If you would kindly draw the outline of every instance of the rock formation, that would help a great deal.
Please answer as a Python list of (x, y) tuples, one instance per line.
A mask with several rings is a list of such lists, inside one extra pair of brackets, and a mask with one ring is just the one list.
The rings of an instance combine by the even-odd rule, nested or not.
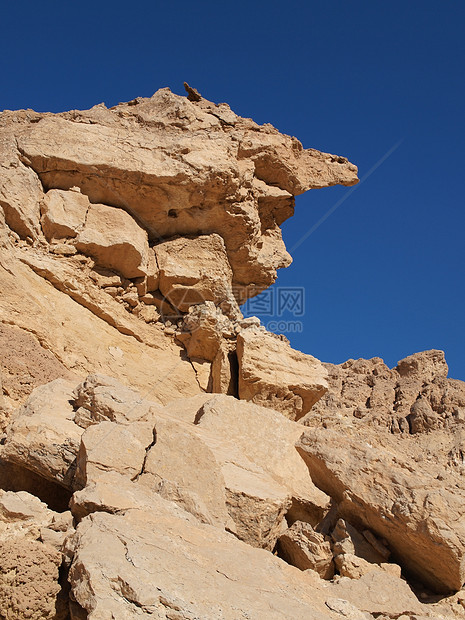
[(0, 112), (0, 380), (0, 619), (92, 620), (137, 618), (208, 619), (268, 618), (417, 620), (461, 617), (465, 602), (465, 525), (463, 520), (465, 383), (449, 379), (443, 352), (429, 351), (409, 356), (391, 370), (378, 358), (330, 365), (292, 349), (285, 337), (267, 332), (256, 317), (243, 318), (240, 305), (275, 282), (277, 270), (290, 264), (279, 226), (293, 213), (295, 196), (309, 189), (357, 183), (357, 169), (345, 158), (303, 148), (297, 140), (238, 116), (225, 104), (214, 105), (186, 84), (187, 99), (165, 90), (107, 109), (102, 103), (89, 110), (44, 115), (29, 110)]

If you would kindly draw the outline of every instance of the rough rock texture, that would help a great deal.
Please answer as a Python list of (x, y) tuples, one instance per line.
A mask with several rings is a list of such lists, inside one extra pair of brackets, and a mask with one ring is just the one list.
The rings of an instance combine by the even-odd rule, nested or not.
[(310, 524), (299, 521), (296, 521), (279, 539), (279, 546), (282, 556), (291, 564), (298, 567), (302, 570), (311, 569), (318, 573), (324, 579), (330, 579), (334, 574), (334, 569), (333, 558), (330, 543), (326, 541), (323, 535), (315, 532)]
[(0, 367), (2, 395), (13, 406), (23, 401), (31, 392), (34, 388), (58, 378), (71, 379), (73, 375), (49, 350), (45, 349), (33, 334), (15, 326), (0, 322), (0, 348), (2, 352), (0, 360)]
[(61, 563), (61, 554), (37, 541), (15, 540), (2, 542), (0, 558), (0, 607), (5, 620), (20, 618), (30, 618), (34, 620), (53, 619), (57, 617), (55, 608), (57, 596), (61, 589), (58, 583), (58, 568)]
[[(292, 350), (285, 338), (269, 334), (255, 317), (243, 318), (238, 306), (273, 283), (278, 269), (290, 263), (278, 226), (293, 213), (294, 197), (308, 189), (357, 183), (356, 168), (344, 158), (309, 149), (273, 128), (236, 116), (226, 104), (214, 105), (186, 84), (187, 99), (163, 89), (148, 99), (54, 115), (25, 111), (0, 113), (0, 595), (0, 618), (94, 619), (193, 618), (413, 620), (459, 618), (463, 598), (465, 530), (462, 514), (465, 465), (465, 383), (448, 379), (443, 352), (428, 351), (410, 356), (390, 370), (378, 357), (334, 366)], [(442, 601), (427, 589), (457, 593)]]
[(87, 196), (83, 195), (78, 191), (67, 191), (52, 189), (46, 193), (41, 203), (41, 226), (44, 234), (48, 241), (70, 238), (74, 238), (85, 226), (90, 204)]
[(386, 441), (383, 451), (371, 443), (368, 433), (361, 437), (358, 431), (345, 429), (343, 444), (339, 432), (328, 429), (305, 431), (298, 445), (299, 452), (305, 460), (315, 484), (338, 502), (338, 513), (347, 520), (364, 528), (368, 528), (387, 541), (390, 549), (404, 568), (434, 589), (445, 592), (460, 589), (465, 579), (465, 524), (462, 517), (462, 508), (465, 490), (462, 483), (456, 486), (454, 476), (440, 476), (441, 468), (418, 467), (405, 448)]
[[(163, 88), (148, 99), (138, 99), (135, 104), (122, 104), (111, 110), (101, 106), (82, 112), (75, 111), (58, 115), (41, 115), (29, 112), (4, 113), (1, 120), (9, 126), (16, 121), (15, 133), (18, 149), (10, 145), (9, 156), (27, 164), (24, 173), (37, 180), (36, 173), (47, 190), (77, 187), (93, 202), (124, 209), (144, 227), (154, 242), (178, 235), (220, 234), (224, 239), (234, 275), (234, 282), (242, 288), (242, 300), (269, 285), (276, 276), (276, 269), (289, 264), (290, 258), (282, 244), (279, 226), (293, 211), (293, 196), (310, 189), (338, 184), (352, 185), (357, 182), (356, 168), (344, 158), (321, 153), (312, 149), (304, 150), (297, 140), (281, 134), (270, 125), (260, 127), (250, 120), (238, 117), (224, 104), (217, 106), (204, 100), (194, 103)], [(13, 175), (13, 170), (4, 181), (5, 186)], [(11, 211), (17, 204), (10, 198)]]
[(326, 371), (320, 362), (313, 357), (292, 349), (288, 343), (265, 331), (252, 327), (239, 333), (237, 350), (239, 366), (239, 397), (246, 400), (281, 411), (290, 419), (297, 420), (307, 413), (327, 390)]
[(74, 533), (71, 514), (69, 512), (60, 514), (52, 511), (36, 497), (25, 492), (5, 492), (0, 490), (0, 614), (2, 618), (14, 620), (22, 618), (64, 620), (68, 617), (68, 604), (66, 588), (60, 579), (59, 570), (62, 563), (61, 548), (66, 537)]
[(140, 276), (148, 275), (149, 265), (149, 249), (146, 231), (137, 224), (132, 217), (123, 210), (100, 204), (91, 204), (88, 209), (85, 222), (76, 239), (75, 247), (84, 254), (92, 256), (99, 265), (115, 270), (127, 278), (136, 278)]
[(401, 360), (393, 370), (389, 369), (380, 358), (349, 360), (340, 365), (324, 364), (327, 371), (329, 389), (320, 402), (316, 404), (303, 422), (310, 426), (321, 424), (324, 417), (326, 424), (331, 424), (331, 418), (336, 421), (341, 415), (363, 419), (365, 423), (376, 426), (386, 426), (393, 434), (418, 432), (432, 428), (446, 428), (465, 415), (465, 387), (463, 382), (447, 378), (448, 368), (442, 351), (432, 350), (418, 353)]
[(159, 287), (161, 292), (173, 307), (183, 312), (187, 312), (189, 308), (207, 301), (212, 301), (217, 306), (227, 307), (228, 303), (231, 307), (230, 313), (238, 317), (240, 312), (232, 292), (232, 272), (228, 259), (224, 242), (221, 236), (217, 234), (211, 234), (192, 238), (180, 237), (160, 243), (154, 249), (159, 270)]
[(401, 580), (387, 573), (379, 571), (374, 571), (365, 575), (358, 580), (342, 579), (332, 588), (332, 595), (342, 599), (347, 599), (362, 611), (367, 611), (378, 617), (382, 614), (390, 618), (398, 618), (403, 615), (408, 618), (417, 614), (421, 616), (423, 610), (421, 605), (407, 584)]
[(7, 437), (2, 452), (2, 458), (36, 473), (49, 480), (71, 489), (75, 471), (75, 461), (82, 431), (74, 422), (74, 411), (71, 403), (73, 396), (74, 384), (58, 378), (51, 383), (36, 388), (23, 406), (13, 416), (7, 431)]
[(325, 612), (323, 597), (312, 584), (312, 580), (264, 551), (252, 548), (229, 535), (197, 522), (161, 498), (153, 498), (151, 511), (143, 508), (126, 510), (123, 514), (113, 515), (97, 512), (84, 519), (78, 527), (73, 543), (74, 557), (70, 572), (73, 596), (88, 613), (88, 619), (107, 617), (124, 618), (140, 617), (225, 619), (248, 618), (307, 618), (311, 620), (324, 620), (333, 617)]

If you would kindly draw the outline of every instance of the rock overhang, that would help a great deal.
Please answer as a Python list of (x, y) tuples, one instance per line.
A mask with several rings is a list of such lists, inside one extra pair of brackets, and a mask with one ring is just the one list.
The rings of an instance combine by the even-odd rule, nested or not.
[(151, 244), (155, 245), (179, 235), (200, 235), (216, 233), (222, 235), (233, 274), (233, 288), (240, 304), (268, 287), (275, 281), (277, 269), (290, 265), (290, 259), (281, 237), (280, 225), (293, 214), (294, 196), (311, 189), (339, 184), (350, 186), (357, 182), (357, 168), (345, 158), (303, 148), (298, 140), (280, 133), (270, 125), (259, 126), (251, 120), (239, 117), (225, 104), (216, 105), (204, 99), (194, 102), (174, 94), (168, 89), (161, 89), (149, 98), (142, 98), (107, 109), (102, 104), (84, 112), (73, 111), (60, 114), (32, 114), (33, 118), (16, 124), (15, 139), (21, 164), (38, 175), (45, 190), (69, 190), (76, 186), (91, 202), (120, 208), (128, 212), (147, 233)]

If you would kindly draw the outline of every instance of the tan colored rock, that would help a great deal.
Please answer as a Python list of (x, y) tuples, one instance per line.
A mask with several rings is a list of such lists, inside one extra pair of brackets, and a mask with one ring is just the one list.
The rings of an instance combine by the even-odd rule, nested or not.
[(17, 539), (2, 542), (0, 557), (0, 608), (5, 619), (26, 618), (33, 620), (57, 620), (66, 618), (66, 609), (59, 599), (61, 588), (58, 582), (61, 562), (61, 554), (54, 549), (38, 541)]
[(153, 423), (147, 422), (135, 422), (125, 425), (105, 421), (88, 427), (82, 435), (79, 450), (77, 457), (76, 474), (74, 484), (75, 488), (84, 488), (88, 482), (94, 481), (106, 472), (110, 471), (122, 474), (132, 480), (142, 473), (147, 450), (155, 440)]
[[(361, 420), (360, 424), (386, 428), (393, 434), (417, 433), (436, 428), (448, 427), (458, 415), (457, 411), (465, 407), (465, 386), (463, 382), (447, 379), (447, 365), (442, 351), (432, 350), (418, 353), (401, 360), (395, 368), (389, 369), (380, 358), (349, 360), (340, 365), (323, 364), (328, 371), (329, 390), (307, 415), (303, 423), (310, 426), (320, 426), (323, 422), (327, 426), (336, 426), (349, 422), (354, 424), (354, 418)], [(422, 412), (416, 410), (420, 405)]]
[(405, 358), (397, 364), (396, 369), (400, 376), (417, 379), (425, 383), (430, 383), (437, 377), (447, 378), (448, 368), (443, 351), (435, 350), (430, 350), (417, 353)]
[(48, 241), (55, 239), (62, 239), (68, 237), (74, 238), (84, 226), (88, 210), (90, 206), (88, 198), (76, 191), (66, 191), (53, 189), (46, 193), (41, 205), (41, 223), (42, 229)]
[(400, 578), (401, 576), (401, 567), (396, 564), (386, 563), (375, 565), (362, 558), (350, 553), (345, 553), (334, 556), (334, 563), (338, 572), (341, 576), (350, 578), (351, 579), (359, 579), (363, 576), (378, 569)]
[(268, 617), (303, 618), (310, 620), (328, 620), (333, 617), (324, 606), (324, 596), (308, 576), (264, 551), (250, 547), (230, 535), (208, 525), (202, 525), (171, 503), (156, 495), (150, 509), (130, 509), (116, 515), (97, 512), (84, 519), (79, 525), (74, 540), (74, 557), (69, 576), (73, 597), (87, 612), (90, 620), (100, 618), (111, 613), (116, 618), (137, 618), (141, 613), (161, 617), (174, 617), (234, 620), (241, 616), (256, 620)]
[[(38, 236), (40, 228), (39, 222), (40, 214), (39, 204), (43, 194), (41, 183), (34, 171), (28, 166), (20, 152), (18, 152), (14, 131), (18, 126), (14, 120), (19, 115), (22, 121), (28, 123), (30, 117), (28, 112), (19, 112), (17, 113), (3, 113), (0, 119), (0, 206), (3, 210), (6, 222), (10, 228), (23, 238), (29, 237), (34, 238)], [(32, 111), (30, 115), (36, 115)]]
[(54, 548), (61, 553), (62, 548), (65, 538), (74, 532), (72, 514), (68, 511), (58, 513), (51, 510), (35, 496), (25, 491), (14, 492), (0, 490), (0, 549), (5, 542), (12, 540), (20, 543), (26, 540), (39, 540), (49, 547)]
[(203, 359), (195, 358), (190, 358), (190, 361), (195, 371), (197, 381), (201, 389), (206, 392), (210, 392), (211, 378), (211, 363)]
[(340, 617), (342, 616), (350, 620), (371, 620), (373, 616), (361, 611), (351, 603), (344, 599), (335, 598), (329, 597), (325, 602), (326, 606), (332, 611), (336, 613)]
[(76, 410), (74, 422), (83, 428), (105, 421), (126, 425), (133, 422), (142, 421), (147, 421), (151, 419), (151, 410), (157, 410), (156, 404), (142, 398), (139, 392), (125, 386), (117, 379), (97, 374), (91, 374), (73, 390), (73, 405)]
[(232, 338), (234, 334), (234, 326), (230, 319), (211, 301), (192, 306), (184, 318), (182, 328), (182, 334), (177, 337), (184, 345), (189, 356), (210, 361), (213, 361), (218, 352), (220, 346), (225, 338)]
[(228, 512), (235, 524), (234, 532), (238, 538), (252, 546), (266, 549), (272, 552), (278, 538), (286, 527), (285, 517), (292, 505), (292, 497), (286, 488), (278, 483), (262, 469), (244, 455), (234, 449), (232, 445), (228, 446), (223, 445), (218, 448), (215, 444), (210, 444), (216, 458), (221, 464), (221, 470), (225, 483), (226, 504)]
[(43, 502), (37, 497), (23, 491), (17, 493), (4, 491), (0, 489), (0, 521), (10, 523), (16, 521), (27, 521), (32, 520), (39, 521), (45, 518), (47, 523), (50, 520), (49, 515), (51, 512)]
[(72, 404), (74, 384), (61, 379), (56, 379), (50, 383), (35, 389), (23, 406), (18, 409), (12, 417), (2, 451), (2, 459), (21, 466), (38, 474), (45, 479), (55, 482), (67, 488), (71, 488), (76, 467), (75, 460), (79, 446), (82, 429), (74, 423), (74, 412)]
[(85, 224), (83, 229), (76, 238), (76, 248), (80, 251), (93, 257), (101, 266), (116, 270), (125, 277), (132, 278), (144, 275), (148, 272), (149, 250), (146, 231), (138, 225), (130, 215), (123, 210), (101, 204), (93, 204), (89, 206)]
[(183, 312), (187, 312), (192, 305), (202, 304), (207, 301), (212, 301), (217, 305), (228, 308), (229, 314), (239, 316), (240, 312), (234, 299), (232, 291), (232, 272), (228, 259), (223, 239), (217, 233), (193, 238), (179, 237), (172, 240), (163, 241), (154, 248), (159, 269), (159, 289), (172, 306)]
[[(111, 297), (96, 287), (90, 294), (88, 281), (80, 283), (80, 271), (75, 267), (59, 271), (41, 258), (36, 272), (16, 259), (13, 251), (6, 262), (3, 254), (0, 263), (0, 289), (6, 292), (0, 305), (0, 323), (13, 323), (22, 330), (33, 333), (44, 349), (48, 350), (65, 368), (83, 378), (89, 374), (95, 372), (117, 377), (123, 382), (141, 390), (144, 395), (150, 392), (150, 399), (165, 403), (181, 396), (192, 396), (200, 392), (190, 361), (180, 358), (180, 348), (153, 325), (149, 326), (119, 306), (117, 315), (113, 305), (110, 309), (107, 302), (99, 301), (98, 292), (111, 302)], [(82, 337), (90, 333), (93, 337)]]
[(37, 338), (33, 333), (5, 323), (0, 323), (0, 349), (2, 353), (0, 361), (0, 366), (3, 394), (11, 405), (18, 405), (31, 393), (34, 388), (58, 378), (72, 379), (73, 375), (50, 351), (43, 347)]
[[(216, 432), (197, 424), (187, 423), (169, 419), (161, 408), (137, 397), (135, 393), (109, 378), (94, 375), (90, 377), (74, 391), (75, 422), (88, 429), (81, 436), (74, 487), (81, 489), (109, 471), (117, 472), (146, 486), (154, 492), (177, 503), (203, 521), (225, 527), (252, 545), (272, 549), (283, 528), (284, 517), (294, 501), (300, 501), (313, 514), (323, 509), (314, 505), (320, 499), (312, 485), (308, 483), (309, 495), (293, 500), (289, 489), (274, 478), (260, 465), (249, 458), (240, 442), (235, 445), (225, 432)], [(305, 465), (300, 461), (293, 447), (293, 442), (288, 442), (287, 449), (304, 469)], [(77, 514), (82, 515), (84, 508), (77, 507)]]
[(383, 614), (389, 617), (397, 617), (404, 614), (408, 617), (417, 614), (422, 614), (425, 610), (405, 581), (391, 574), (378, 570), (373, 571), (356, 580), (344, 578), (331, 587), (331, 595), (337, 598), (345, 599), (363, 611), (371, 613), (377, 617)]
[(234, 396), (238, 396), (238, 366), (237, 353), (234, 344), (227, 341), (222, 341), (211, 366), (211, 380), (209, 387), (211, 392)]
[(297, 448), (307, 464), (314, 483), (334, 499), (338, 506), (338, 514), (347, 520), (361, 524), (386, 541), (402, 566), (421, 581), (436, 591), (447, 592), (460, 589), (465, 579), (465, 526), (461, 517), (464, 491), (453, 477), (445, 485), (445, 477), (436, 473), (438, 469), (427, 467), (412, 467), (405, 442), (397, 448), (394, 438), (383, 451), (379, 445), (374, 445), (376, 438), (367, 434), (363, 437), (354, 429), (346, 429), (342, 442), (340, 432), (328, 429), (320, 430), (312, 429), (305, 432), (298, 444)]
[[(389, 550), (381, 543), (375, 539), (370, 537), (376, 546), (373, 546), (367, 538), (353, 526), (342, 519), (339, 519), (331, 534), (333, 542), (333, 551), (335, 555), (343, 554), (354, 555), (372, 564), (380, 564), (388, 559), (390, 555)], [(366, 531), (366, 535), (369, 536), (369, 531)]]
[(297, 420), (307, 413), (311, 408), (327, 391), (326, 371), (321, 363), (313, 357), (292, 349), (288, 343), (269, 333), (256, 328), (249, 328), (240, 332), (237, 341), (237, 349), (239, 368), (239, 398), (264, 406), (276, 409), (292, 420)]
[(278, 541), (280, 552), (286, 561), (302, 570), (311, 569), (315, 571), (324, 579), (331, 579), (334, 574), (334, 570), (333, 555), (331, 549), (330, 543), (326, 541), (323, 535), (315, 532), (311, 525), (297, 520), (290, 528), (280, 536)]
[[(65, 260), (30, 252), (20, 257), (22, 261), (58, 289), (89, 310), (100, 319), (106, 322), (122, 334), (129, 335), (139, 341), (156, 348), (161, 348), (160, 341), (162, 337), (160, 326), (156, 331), (125, 310), (124, 306), (107, 294), (108, 288), (101, 289), (90, 282), (89, 277), (93, 278), (95, 271), (88, 266), (84, 267), (79, 265), (80, 257)], [(127, 292), (122, 294), (122, 299), (128, 302), (128, 307), (133, 307), (138, 304), (139, 299), (135, 289), (129, 288)]]
[(166, 419), (157, 419), (155, 433), (156, 441), (148, 451), (139, 480), (140, 484), (158, 493), (164, 498), (175, 502), (203, 522), (218, 526), (223, 529), (226, 525), (230, 529), (235, 529), (226, 508), (225, 483), (221, 470), (213, 453), (203, 440), (188, 425)]
[(290, 260), (282, 242), (279, 225), (293, 213), (293, 194), (299, 194), (310, 188), (324, 187), (340, 183), (350, 186), (357, 182), (356, 168), (345, 159), (310, 149), (304, 150), (297, 140), (281, 134), (270, 125), (261, 127), (249, 120), (238, 117), (222, 104), (216, 106), (204, 100), (196, 103), (162, 89), (149, 99), (138, 99), (137, 105), (123, 104), (110, 111), (97, 106), (89, 111), (42, 116), (40, 123), (30, 124), (17, 113), (10, 113), (16, 121), (16, 137), (29, 174), (36, 172), (47, 189), (67, 189), (76, 186), (93, 202), (123, 208), (133, 215), (145, 228), (154, 242), (178, 235), (220, 234), (224, 238), (241, 302), (270, 285), (276, 277), (276, 269), (288, 265)]
[[(301, 434), (302, 427), (286, 419), (277, 412), (248, 403), (243, 402), (226, 395), (218, 395), (213, 397), (203, 398), (204, 403), (200, 404), (197, 398), (186, 400), (182, 403), (178, 400), (177, 407), (184, 405), (185, 412), (191, 408), (191, 418), (199, 429), (205, 432), (205, 441), (210, 441), (213, 451), (220, 438), (223, 447), (224, 461), (234, 463), (234, 458), (241, 458), (237, 455), (245, 455), (250, 463), (246, 467), (251, 467), (251, 463), (263, 470), (293, 499), (288, 516), (291, 521), (303, 517), (315, 526), (321, 520), (328, 510), (328, 497), (314, 486), (309, 477), (307, 468), (293, 446)], [(166, 410), (174, 412), (169, 406)], [(238, 464), (242, 464), (242, 457)]]

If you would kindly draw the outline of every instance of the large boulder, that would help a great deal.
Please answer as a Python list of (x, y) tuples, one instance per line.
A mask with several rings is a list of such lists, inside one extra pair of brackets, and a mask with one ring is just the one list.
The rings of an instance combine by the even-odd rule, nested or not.
[(239, 398), (253, 402), (259, 405), (276, 409), (292, 420), (298, 420), (308, 412), (311, 408), (327, 391), (327, 372), (321, 363), (315, 358), (292, 349), (288, 342), (260, 328), (252, 327), (239, 332), (237, 342), (237, 351), (239, 367)]
[(93, 257), (101, 266), (116, 270), (128, 279), (146, 275), (149, 267), (149, 249), (146, 231), (138, 225), (134, 219), (123, 210), (101, 204), (93, 204), (89, 206), (84, 226), (77, 236), (75, 244), (77, 249)]
[(338, 506), (338, 514), (350, 522), (369, 529), (385, 541), (404, 569), (419, 580), (438, 592), (458, 591), (465, 580), (465, 524), (462, 507), (465, 496), (465, 490), (456, 477), (447, 472), (447, 465), (424, 461), (421, 466), (415, 465), (405, 441), (402, 445), (384, 439), (381, 445), (375, 434), (360, 434), (357, 430), (346, 427), (343, 438), (340, 431), (329, 429), (313, 429), (305, 431), (296, 447), (307, 464), (313, 482), (331, 497)]
[[(309, 620), (328, 620), (339, 616), (329, 614), (324, 605), (324, 595), (310, 577), (263, 550), (252, 548), (232, 536), (209, 525), (203, 525), (176, 506), (155, 494), (146, 506), (141, 495), (138, 508), (127, 508), (129, 491), (120, 485), (120, 509), (112, 508), (116, 514), (96, 512), (81, 520), (72, 544), (74, 555), (69, 575), (73, 599), (87, 612), (89, 620), (112, 614), (114, 618), (173, 617), (235, 620), (241, 616), (256, 620), (264, 618), (305, 618)], [(115, 501), (118, 490), (117, 486), (112, 494)]]
[(214, 302), (216, 306), (222, 306), (230, 314), (238, 316), (240, 312), (234, 299), (232, 288), (232, 272), (228, 259), (223, 239), (217, 234), (211, 234), (191, 238), (181, 237), (163, 242), (154, 247), (159, 270), (159, 289), (172, 306), (183, 312), (187, 312), (191, 306), (210, 301)]
[(66, 488), (72, 487), (76, 466), (76, 457), (80, 443), (80, 438), (83, 429), (76, 425), (74, 421), (75, 412), (72, 406), (74, 383), (61, 379), (56, 379), (50, 383), (35, 389), (25, 403), (14, 414), (7, 429), (7, 435), (2, 451), (2, 458), (33, 472), (50, 481), (55, 482)]
[(50, 190), (45, 196), (41, 203), (41, 227), (48, 241), (51, 241), (55, 239), (72, 238), (76, 237), (78, 233), (84, 226), (89, 208), (90, 204), (88, 198), (77, 191)]

